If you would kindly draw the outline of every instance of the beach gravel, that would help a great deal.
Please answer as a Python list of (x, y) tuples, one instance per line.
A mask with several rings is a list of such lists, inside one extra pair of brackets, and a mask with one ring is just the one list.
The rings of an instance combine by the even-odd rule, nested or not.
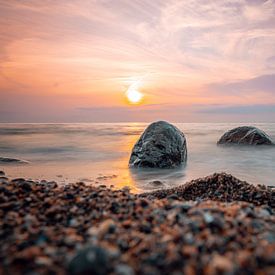
[[(76, 183), (60, 186), (54, 182), (41, 182), (19, 179), (0, 182), (0, 274), (146, 274), (275, 274), (275, 237), (274, 192), (271, 188), (253, 186), (238, 180), (228, 174), (215, 174), (209, 177), (191, 182), (184, 187), (143, 194), (131, 194), (128, 189), (118, 190), (111, 189), (103, 185), (98, 186)], [(253, 192), (253, 195), (240, 196), (240, 192)], [(196, 187), (195, 191), (190, 190), (191, 186)]]

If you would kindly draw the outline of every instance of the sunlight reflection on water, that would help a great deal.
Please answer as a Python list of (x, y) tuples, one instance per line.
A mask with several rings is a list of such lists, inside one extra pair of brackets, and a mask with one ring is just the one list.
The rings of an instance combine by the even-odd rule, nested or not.
[[(130, 186), (136, 192), (178, 185), (195, 178), (205, 176), (215, 172), (225, 171), (254, 184), (259, 183), (269, 185), (275, 185), (275, 147), (262, 146), (258, 147), (221, 147), (216, 145), (217, 139), (227, 130), (240, 125), (240, 124), (217, 123), (213, 124), (199, 123), (180, 123), (176, 124), (186, 135), (188, 147), (188, 161), (186, 167), (181, 167), (177, 169), (170, 169), (158, 170), (150, 169), (140, 170), (128, 168), (128, 160), (133, 146), (148, 124), (142, 123), (89, 124), (0, 124), (0, 156), (24, 159), (32, 162), (28, 165), (1, 165), (0, 169), (6, 171), (10, 177), (23, 177), (37, 179), (55, 180), (59, 182), (70, 182), (84, 179), (88, 182), (94, 183), (113, 184), (117, 187)], [(275, 140), (275, 123), (270, 123), (253, 124), (264, 130)]]

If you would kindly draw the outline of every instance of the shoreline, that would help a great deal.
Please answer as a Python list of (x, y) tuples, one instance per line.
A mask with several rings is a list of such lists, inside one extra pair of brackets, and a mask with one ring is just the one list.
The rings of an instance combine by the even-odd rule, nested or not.
[(42, 181), (38, 182), (22, 179), (8, 180), (3, 173), (0, 180), (0, 239), (2, 244), (0, 250), (0, 274), (28, 274), (34, 272), (41, 274), (172, 274), (180, 273), (191, 274), (274, 274), (275, 262), (275, 190), (264, 186), (254, 186), (239, 180), (228, 174), (220, 173), (192, 181), (179, 187), (139, 194), (133, 194), (126, 188), (118, 190), (101, 185), (78, 183), (60, 186), (53, 182)]

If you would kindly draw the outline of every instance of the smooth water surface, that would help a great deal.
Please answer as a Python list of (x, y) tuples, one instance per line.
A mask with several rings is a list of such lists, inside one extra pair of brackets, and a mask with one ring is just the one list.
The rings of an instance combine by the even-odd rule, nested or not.
[[(22, 177), (36, 179), (54, 180), (62, 183), (76, 181), (82, 181), (94, 183), (112, 184), (118, 187), (128, 186), (135, 192), (179, 185), (189, 180), (223, 171), (254, 184), (275, 185), (275, 146), (243, 146), (223, 147), (215, 145), (217, 141), (224, 132), (242, 124), (216, 123), (180, 123), (174, 124), (183, 131), (187, 139), (188, 151), (188, 159), (186, 167), (160, 170), (148, 169), (128, 169), (128, 161), (132, 147), (148, 124), (144, 123), (134, 123), (84, 124), (0, 124), (0, 156), (22, 159), (29, 161), (28, 165), (0, 164), (0, 170), (4, 170), (10, 177)], [(275, 123), (252, 124), (264, 131), (275, 141)]]

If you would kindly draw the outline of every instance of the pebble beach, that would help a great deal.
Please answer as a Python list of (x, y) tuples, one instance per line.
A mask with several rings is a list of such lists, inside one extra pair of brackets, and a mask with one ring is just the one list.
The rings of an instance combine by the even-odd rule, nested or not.
[(201, 0), (45, 0), (0, 0), (0, 271), (0, 275), (275, 275), (275, 0), (225, 0), (221, 1)]
[(261, 185), (255, 186), (224, 173), (216, 174), (195, 180), (175, 188), (133, 195), (128, 188), (119, 190), (102, 185), (95, 185), (79, 182), (61, 186), (55, 182), (26, 180), (22, 178), (8, 179), (1, 170), (0, 187), (0, 274), (118, 274), (122, 275), (143, 274), (275, 274), (275, 189)]

